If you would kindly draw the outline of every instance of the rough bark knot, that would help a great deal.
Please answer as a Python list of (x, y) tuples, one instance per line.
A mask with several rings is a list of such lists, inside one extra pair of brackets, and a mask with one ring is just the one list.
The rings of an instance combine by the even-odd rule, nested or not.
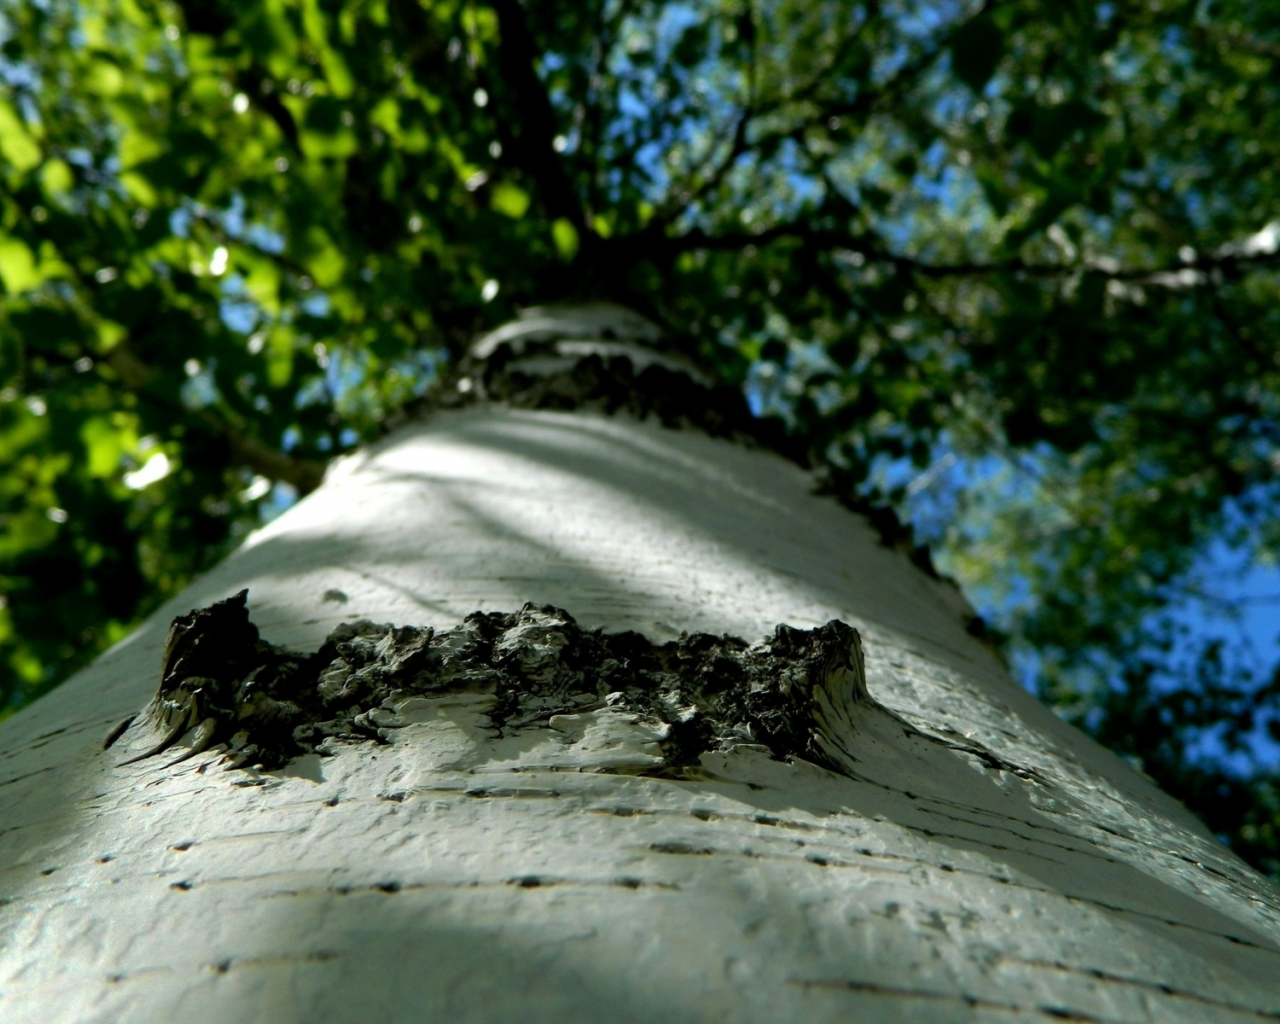
[(112, 733), (106, 747), (125, 736), (129, 750), (141, 749), (121, 764), (129, 764), (168, 752), (176, 753), (167, 766), (208, 751), (219, 751), (226, 767), (276, 767), (305, 752), (331, 753), (338, 741), (389, 741), (396, 730), (419, 721), (433, 706), (461, 701), (483, 712), (494, 737), (538, 729), (602, 752), (640, 744), (642, 756), (603, 758), (604, 769), (679, 776), (705, 753), (748, 743), (765, 747), (775, 759), (800, 757), (838, 771), (847, 770), (859, 704), (869, 703), (858, 631), (838, 620), (808, 631), (779, 624), (772, 636), (752, 645), (740, 638), (697, 633), (658, 645), (638, 633), (583, 630), (564, 609), (528, 604), (514, 613), (475, 612), (450, 630), (359, 622), (337, 626), (314, 654), (286, 650), (263, 641), (248, 615), (246, 592), (174, 619), (166, 642), (158, 691), (144, 710)]

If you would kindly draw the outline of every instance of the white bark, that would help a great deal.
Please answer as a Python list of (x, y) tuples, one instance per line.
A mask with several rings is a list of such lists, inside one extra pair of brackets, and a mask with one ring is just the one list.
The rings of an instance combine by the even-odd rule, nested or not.
[[(8, 1023), (77, 1021), (952, 1021), (957, 1020), (1252, 1021), (1280, 1019), (1280, 899), (1275, 889), (1219, 846), (1183, 809), (1027, 696), (963, 626), (961, 597), (881, 546), (864, 521), (811, 491), (805, 474), (776, 456), (619, 417), (480, 409), (437, 415), (339, 467), (324, 485), (72, 681), (0, 727), (0, 1019)], [(357, 618), (448, 627), (473, 610), (512, 611), (528, 600), (565, 607), (585, 626), (639, 630), (657, 641), (695, 630), (760, 638), (780, 622), (808, 628), (838, 617), (862, 631), (872, 697), (931, 738), (910, 735), (890, 713), (862, 705), (845, 741), (856, 760), (843, 775), (799, 761), (783, 764), (752, 744), (704, 755), (698, 776), (681, 782), (645, 776), (640, 727), (545, 726), (493, 738), (479, 697), (439, 697), (388, 745), (350, 744), (271, 772), (221, 771), (214, 753), (166, 769), (163, 757), (120, 768), (121, 750), (101, 751), (104, 735), (153, 696), (168, 619), (248, 587), (254, 620), (272, 642), (314, 648), (334, 625)], [(948, 743), (987, 752), (1021, 771), (999, 770)]]

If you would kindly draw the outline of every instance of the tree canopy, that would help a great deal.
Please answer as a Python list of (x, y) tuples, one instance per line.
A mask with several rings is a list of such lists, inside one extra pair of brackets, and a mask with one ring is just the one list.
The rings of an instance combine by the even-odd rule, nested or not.
[(1272, 565), (1280, 540), (1280, 18), (1267, 6), (1236, 0), (896, 2), (833, 0), (178, 0), (0, 0), (0, 709), (15, 709), (66, 677), (261, 521), (317, 485), (327, 460), (378, 435), (396, 411), (431, 387), (477, 332), (534, 303), (599, 296), (626, 302), (667, 326), (762, 415), (775, 415), (840, 497), (892, 505), (976, 598), (1023, 679), (1062, 712), (1153, 776), (1259, 868), (1280, 873), (1280, 796), (1273, 763), (1280, 732), (1280, 658), (1187, 623), (1186, 601), (1214, 591), (1211, 553)]

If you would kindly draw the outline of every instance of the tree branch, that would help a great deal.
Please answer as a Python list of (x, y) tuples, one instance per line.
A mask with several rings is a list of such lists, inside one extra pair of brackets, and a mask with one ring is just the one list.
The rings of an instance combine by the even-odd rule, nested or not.
[(645, 238), (644, 255), (651, 258), (672, 256), (689, 251), (723, 251), (740, 250), (750, 246), (763, 247), (783, 239), (793, 239), (806, 245), (828, 250), (843, 249), (861, 254), (868, 262), (890, 264), (904, 271), (931, 278), (976, 277), (1000, 274), (1013, 274), (1038, 278), (1065, 277), (1084, 272), (1097, 274), (1110, 280), (1135, 282), (1168, 287), (1186, 287), (1183, 279), (1188, 273), (1202, 275), (1217, 273), (1229, 276), (1245, 269), (1280, 265), (1280, 252), (1226, 253), (1198, 257), (1172, 266), (1130, 267), (1113, 266), (1110, 262), (1033, 263), (1019, 257), (997, 262), (964, 261), (951, 263), (932, 263), (888, 251), (877, 238), (786, 222), (755, 232), (748, 231), (710, 234), (697, 227), (681, 235)]
[[(793, 137), (804, 125), (793, 125), (773, 131), (748, 143), (748, 132), (751, 122), (794, 104), (812, 102), (818, 105), (817, 114), (808, 123), (823, 123), (836, 116), (865, 118), (886, 102), (899, 98), (947, 49), (956, 31), (995, 6), (995, 0), (984, 0), (967, 18), (952, 25), (933, 46), (925, 49), (906, 62), (884, 82), (875, 88), (860, 89), (852, 101), (823, 100), (817, 95), (832, 78), (835, 60), (829, 60), (800, 87), (762, 103), (754, 95), (755, 47), (749, 72), (752, 84), (747, 102), (735, 121), (729, 151), (705, 180), (697, 185), (679, 190), (671, 202), (656, 215), (652, 223), (664, 227), (673, 223), (698, 200), (721, 182), (737, 161), (750, 148), (773, 139)], [(870, 22), (864, 21), (853, 36), (841, 44), (845, 51), (863, 34)], [(707, 166), (716, 150), (714, 145), (702, 165)]]
[(271, 448), (232, 427), (207, 412), (201, 418), (227, 442), (230, 455), (233, 461), (270, 480), (284, 482), (293, 486), (301, 497), (318, 488), (323, 480), (326, 468), (324, 464), (310, 460), (294, 458)]
[[(809, 100), (829, 80), (835, 64), (834, 58), (828, 60), (801, 87), (762, 103), (758, 97), (758, 49), (755, 35), (754, 12), (750, 12), (752, 37), (750, 62), (747, 69), (748, 87), (746, 101), (728, 133), (720, 133), (722, 139), (728, 134), (730, 143), (728, 152), (701, 182), (678, 190), (658, 211), (650, 222), (660, 228), (670, 225), (699, 200), (722, 182), (739, 158), (749, 149), (748, 132), (751, 122), (789, 106)], [(717, 142), (711, 146), (699, 167), (687, 174), (691, 183), (712, 163), (716, 150), (721, 143)], [(841, 42), (843, 50), (853, 45), (869, 24), (865, 20), (852, 37)], [(793, 129), (784, 129), (756, 139), (754, 145), (775, 137), (790, 134)]]
[[(226, 443), (229, 456), (233, 462), (269, 479), (287, 483), (296, 488), (300, 496), (317, 489), (323, 479), (326, 465), (315, 461), (295, 458), (267, 446), (208, 410), (200, 410), (195, 416), (203, 426)], [(126, 388), (170, 409), (177, 407), (174, 403), (159, 395), (149, 385), (154, 375), (151, 368), (135, 354), (125, 341), (120, 341), (100, 359), (115, 373)]]
[(565, 218), (571, 222), (585, 240), (587, 225), (581, 200), (553, 144), (558, 133), (555, 112), (544, 84), (535, 71), (535, 61), (539, 53), (518, 0), (491, 0), (499, 25), (498, 69), (507, 88), (506, 100), (511, 104), (510, 126), (511, 154), (514, 162), (530, 175), (535, 182), (552, 219)]
[(265, 113), (277, 126), (287, 145), (297, 158), (302, 158), (303, 154), (300, 145), (298, 127), (292, 114), (276, 93), (276, 83), (265, 69), (255, 63), (236, 74), (236, 84), (242, 89), (252, 104)]
[[(655, 213), (650, 223), (658, 228), (664, 228), (672, 223), (706, 194), (719, 185), (741, 155), (747, 151), (747, 126), (755, 115), (748, 109), (743, 109), (733, 125), (728, 152), (700, 183), (679, 191)], [(722, 144), (718, 140), (709, 149), (701, 165), (688, 176), (690, 180), (696, 179), (711, 162), (716, 150)]]

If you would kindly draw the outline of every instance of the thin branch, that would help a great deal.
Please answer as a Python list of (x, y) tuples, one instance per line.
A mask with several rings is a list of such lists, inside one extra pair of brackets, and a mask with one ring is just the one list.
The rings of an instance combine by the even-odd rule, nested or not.
[(859, 253), (869, 262), (893, 265), (902, 271), (930, 278), (975, 277), (1004, 274), (1041, 278), (1062, 278), (1084, 273), (1096, 274), (1110, 280), (1134, 282), (1173, 288), (1183, 286), (1182, 276), (1187, 273), (1232, 275), (1246, 269), (1280, 265), (1280, 252), (1226, 253), (1199, 256), (1172, 266), (1128, 267), (1114, 266), (1110, 261), (1065, 263), (1034, 263), (1019, 257), (997, 262), (963, 261), (948, 263), (933, 263), (888, 251), (879, 240), (870, 235), (858, 236), (842, 231), (813, 227), (805, 223), (791, 222), (771, 226), (756, 232), (744, 231), (711, 234), (698, 227), (679, 235), (644, 239), (645, 256), (673, 256), (686, 251), (728, 251), (763, 247), (783, 239), (793, 239), (806, 245), (828, 250), (841, 249)]
[(278, 127), (286, 143), (297, 158), (303, 158), (297, 124), (291, 112), (276, 93), (276, 84), (268, 72), (255, 63), (237, 73), (236, 84), (241, 87), (251, 103), (268, 116)]
[[(739, 159), (748, 149), (748, 130), (750, 123), (764, 112), (759, 102), (758, 90), (759, 64), (758, 29), (755, 23), (755, 8), (749, 4), (746, 15), (750, 35), (749, 44), (750, 50), (746, 71), (747, 90), (744, 107), (729, 132), (729, 150), (711, 172), (696, 187), (678, 192), (674, 203), (655, 217), (660, 225), (669, 224), (719, 185)], [(710, 147), (700, 167), (687, 176), (692, 181), (702, 176), (719, 146), (719, 141)]]
[[(829, 80), (836, 63), (836, 56), (831, 56), (802, 86), (762, 103), (758, 97), (758, 49), (753, 19), (751, 54), (747, 70), (748, 87), (746, 101), (727, 131), (720, 131), (718, 141), (711, 145), (699, 166), (686, 175), (691, 182), (703, 175), (727, 137), (730, 146), (724, 156), (699, 184), (676, 190), (675, 195), (659, 209), (650, 223), (658, 227), (667, 227), (722, 182), (738, 160), (750, 147), (779, 136), (790, 134), (792, 129), (771, 133), (748, 143), (748, 131), (752, 122), (789, 106), (809, 100)], [(851, 38), (842, 41), (842, 49), (846, 50), (856, 42), (868, 25), (865, 20)]]
[[(862, 90), (850, 101), (824, 100), (816, 98), (822, 87), (830, 82), (836, 61), (834, 56), (802, 86), (765, 103), (758, 102), (753, 95), (735, 119), (731, 144), (727, 153), (704, 182), (693, 187), (678, 190), (671, 204), (660, 211), (651, 223), (652, 227), (663, 228), (673, 223), (702, 197), (721, 183), (740, 157), (753, 146), (757, 147), (774, 139), (793, 137), (803, 126), (792, 125), (760, 136), (748, 143), (748, 133), (751, 122), (792, 105), (807, 102), (815, 102), (819, 108), (810, 123), (825, 122), (834, 117), (866, 118), (889, 102), (900, 98), (948, 48), (956, 32), (996, 6), (996, 0), (984, 0), (963, 20), (951, 25), (932, 47), (923, 50), (905, 63), (879, 86)], [(866, 29), (870, 22), (864, 20), (852, 38), (842, 43), (845, 51)], [(702, 167), (708, 163), (718, 147), (712, 146)], [(752, 71), (754, 92), (754, 51)]]
[(323, 482), (326, 468), (324, 464), (312, 460), (298, 459), (266, 446), (256, 439), (235, 429), (211, 414), (205, 413), (201, 418), (226, 441), (232, 460), (257, 474), (270, 480), (286, 482), (294, 487), (301, 497), (313, 491)]
[[(654, 214), (650, 224), (657, 228), (664, 228), (675, 221), (703, 197), (719, 185), (740, 157), (748, 150), (747, 128), (754, 115), (750, 109), (743, 109), (736, 118), (731, 128), (728, 150), (723, 157), (701, 182), (691, 188), (680, 190)], [(720, 138), (710, 146), (699, 167), (691, 172), (688, 177), (693, 180), (701, 176), (712, 162), (716, 152), (725, 142), (724, 133)]]

